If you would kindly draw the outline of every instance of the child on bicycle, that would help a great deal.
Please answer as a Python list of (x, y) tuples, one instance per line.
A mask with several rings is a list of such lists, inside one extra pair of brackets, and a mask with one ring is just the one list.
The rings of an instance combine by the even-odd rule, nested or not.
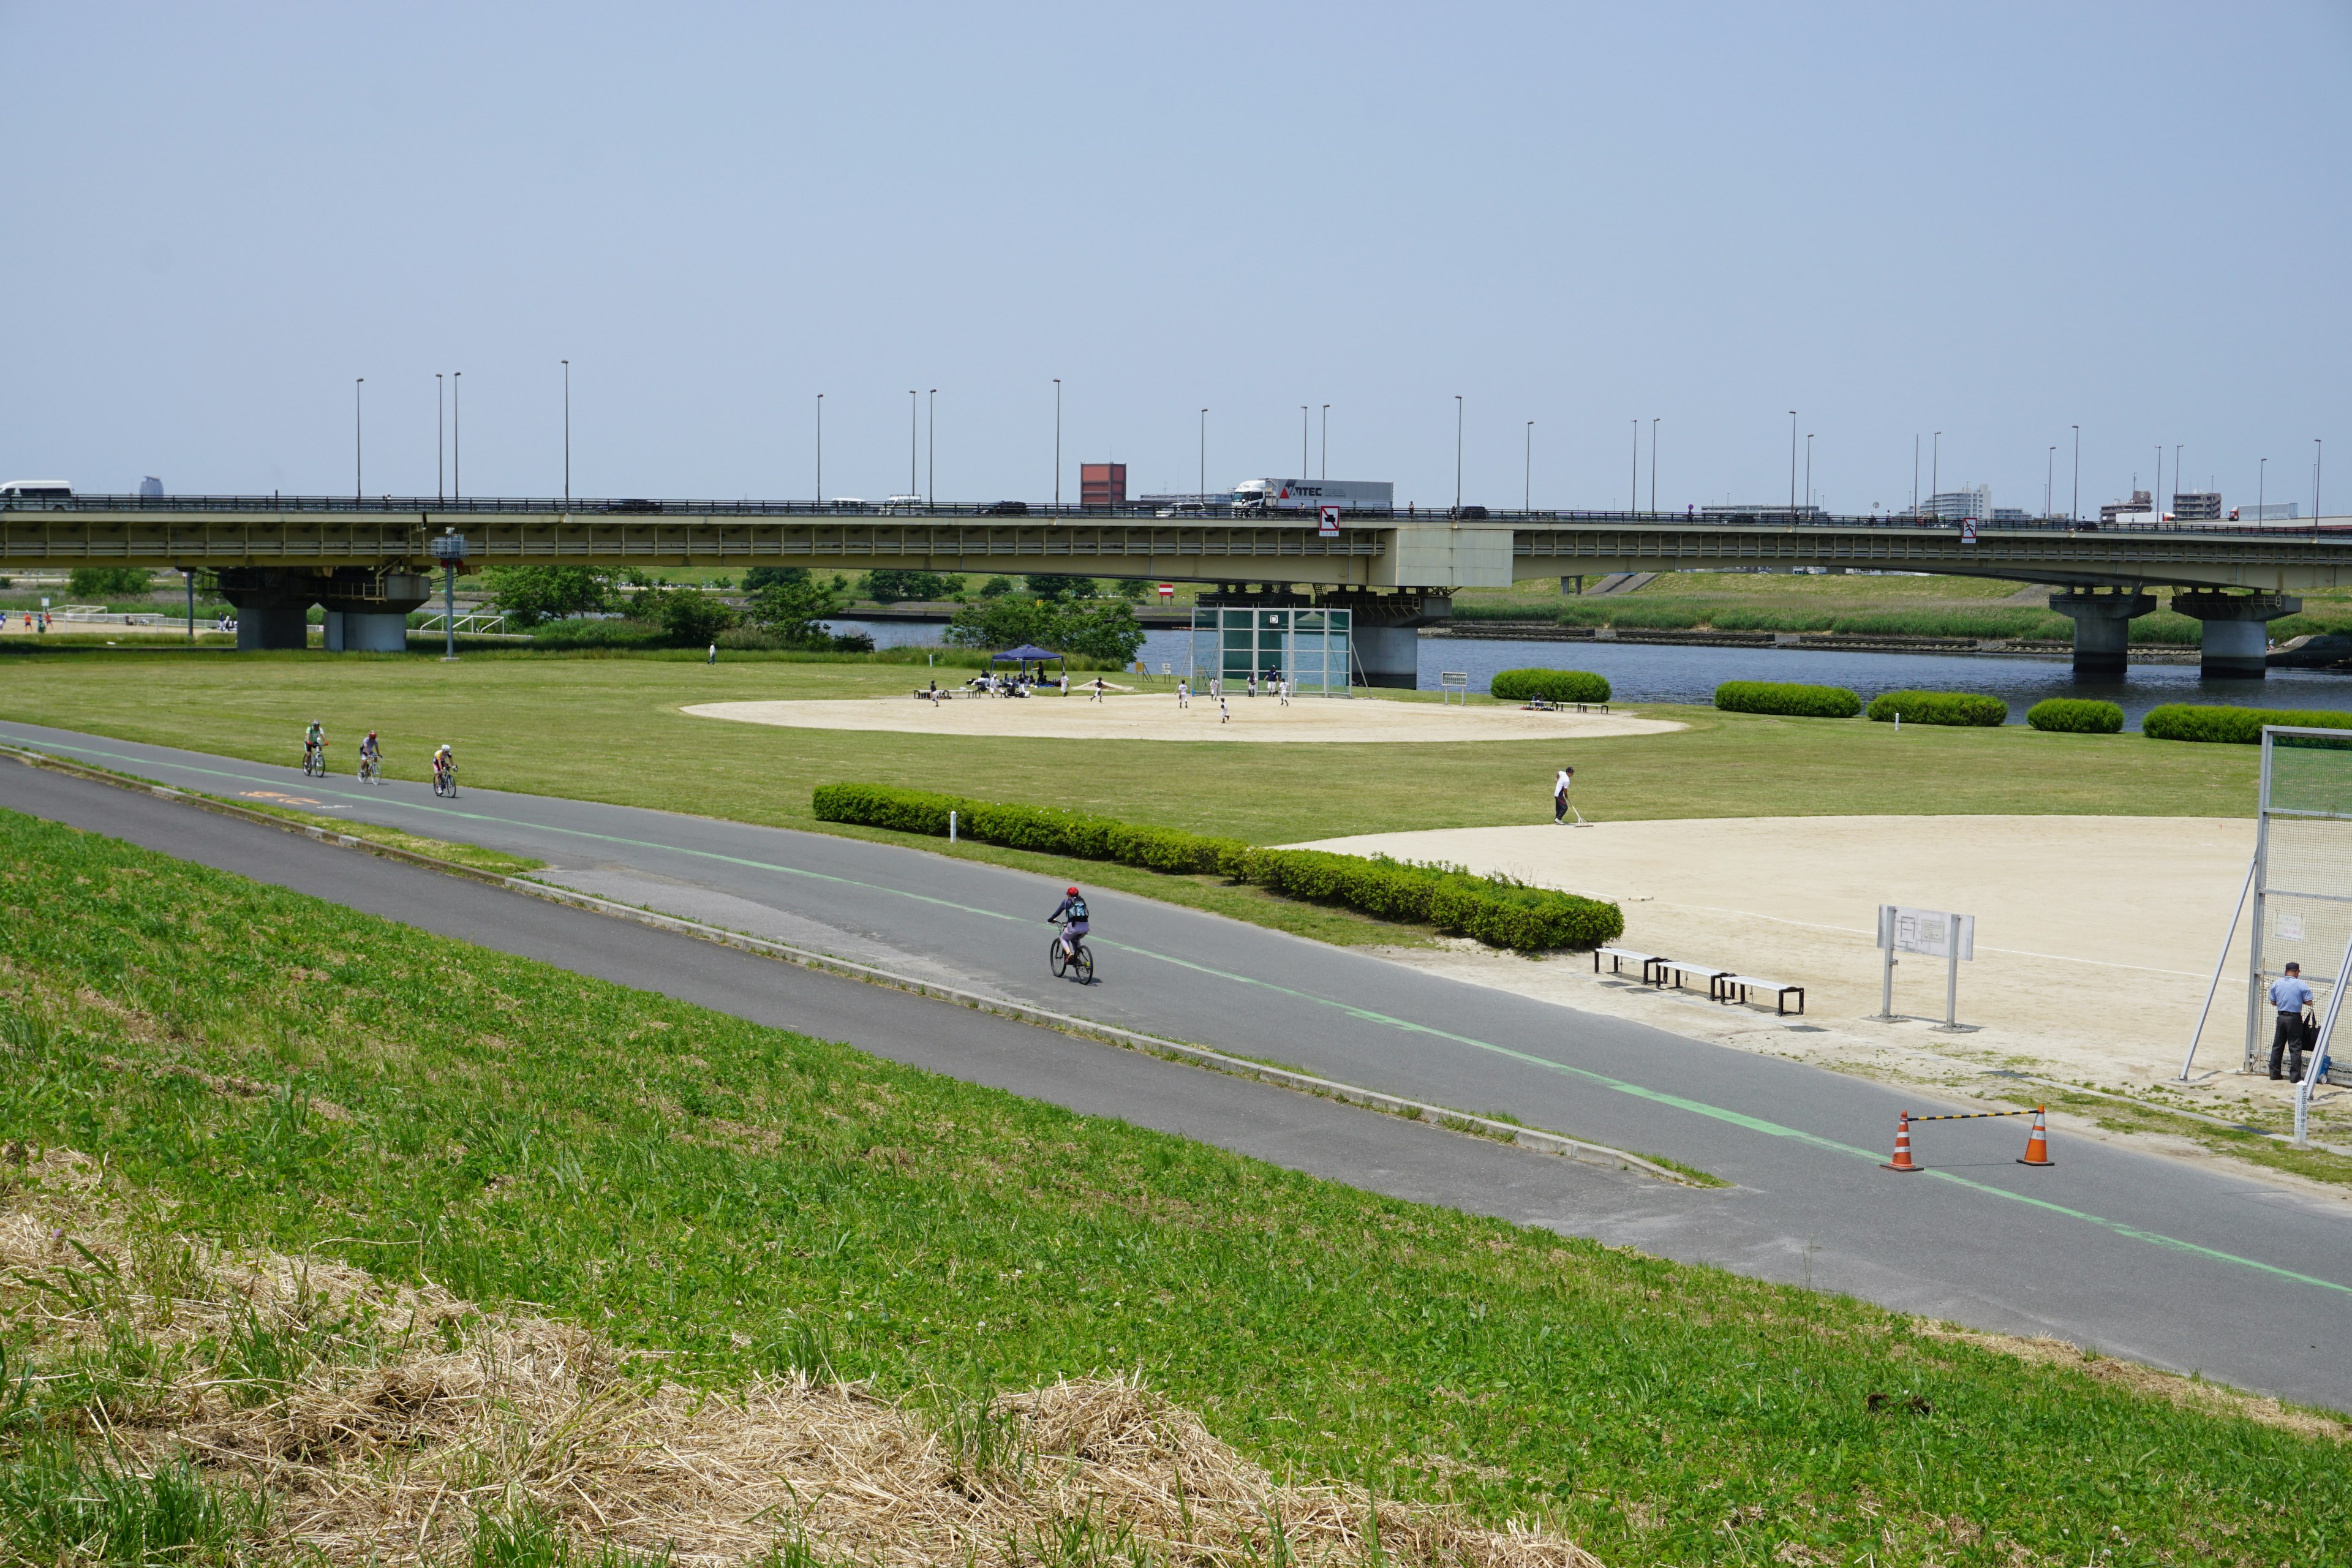
[(1068, 888), (1065, 898), (1049, 920), (1049, 923), (1061, 922), (1063, 926), (1060, 940), (1066, 955), (1075, 961), (1078, 940), (1087, 934), (1090, 929), (1087, 903), (1078, 888), (1073, 886)]

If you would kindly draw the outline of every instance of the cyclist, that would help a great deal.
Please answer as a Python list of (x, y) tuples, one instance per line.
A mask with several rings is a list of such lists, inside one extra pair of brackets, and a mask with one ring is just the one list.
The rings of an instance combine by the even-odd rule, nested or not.
[(1078, 941), (1090, 931), (1087, 902), (1077, 887), (1068, 887), (1065, 899), (1049, 919), (1049, 923), (1061, 923), (1063, 928), (1059, 939), (1066, 956), (1075, 962)]
[(438, 747), (433, 755), (433, 767), (437, 785), (454, 784), (454, 751), (449, 743), (445, 742)]
[(314, 719), (307, 729), (304, 741), (304, 760), (306, 772), (315, 759), (323, 765), (323, 753), (326, 743), (321, 722)]
[(380, 779), (381, 748), (377, 731), (369, 731), (360, 746), (360, 757), (362, 764), (362, 776), (374, 776)]

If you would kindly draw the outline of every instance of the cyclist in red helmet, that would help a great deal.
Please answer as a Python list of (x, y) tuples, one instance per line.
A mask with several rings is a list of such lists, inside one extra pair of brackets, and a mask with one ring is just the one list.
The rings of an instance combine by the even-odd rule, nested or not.
[(1089, 928), (1087, 905), (1079, 889), (1074, 886), (1067, 888), (1066, 897), (1049, 919), (1049, 923), (1061, 923), (1063, 928), (1059, 939), (1066, 955), (1075, 960), (1078, 939), (1088, 933)]

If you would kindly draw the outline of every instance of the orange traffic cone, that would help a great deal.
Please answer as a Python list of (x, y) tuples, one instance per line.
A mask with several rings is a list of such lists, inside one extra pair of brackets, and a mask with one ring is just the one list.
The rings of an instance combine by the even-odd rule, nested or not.
[(2032, 1166), (2048, 1166), (2053, 1164), (2048, 1154), (2044, 1108), (2037, 1107), (2029, 1134), (2029, 1141), (2025, 1153), (2017, 1163)]
[(1883, 1163), (1883, 1168), (1901, 1172), (1914, 1172), (1924, 1169), (1913, 1162), (1908, 1128), (1908, 1115), (1906, 1111), (1899, 1113), (1898, 1127), (1892, 1162)]

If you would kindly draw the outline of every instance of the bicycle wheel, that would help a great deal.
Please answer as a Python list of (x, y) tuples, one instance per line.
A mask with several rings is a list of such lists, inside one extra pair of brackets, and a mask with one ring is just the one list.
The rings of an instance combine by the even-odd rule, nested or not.
[(1067, 960), (1059, 937), (1049, 942), (1049, 968), (1055, 977), (1059, 978), (1064, 975)]
[(1077, 947), (1074, 968), (1081, 984), (1092, 984), (1094, 977), (1094, 959), (1090, 948), (1081, 942)]

